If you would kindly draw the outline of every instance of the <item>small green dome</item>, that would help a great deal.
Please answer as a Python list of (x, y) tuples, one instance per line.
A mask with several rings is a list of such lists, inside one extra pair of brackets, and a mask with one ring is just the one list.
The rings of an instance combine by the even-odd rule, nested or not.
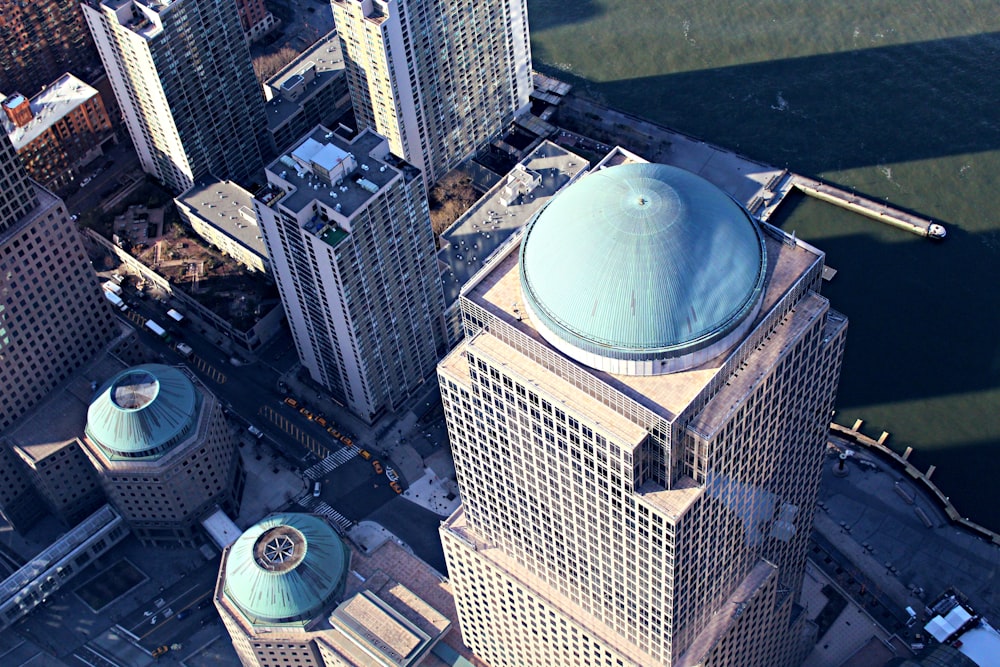
[(176, 368), (158, 364), (148, 364), (131, 368), (117, 375), (102, 387), (88, 409), (86, 435), (112, 458), (148, 458), (161, 455), (186, 438), (196, 424), (199, 395), (190, 379)]
[(308, 623), (342, 594), (348, 565), (348, 551), (330, 524), (319, 517), (307, 514), (287, 513), (272, 515), (247, 530), (232, 546), (224, 567), (225, 593), (241, 610), (250, 622), (256, 625)]
[(520, 274), (522, 291), (533, 321), (551, 344), (584, 363), (613, 372), (645, 375), (673, 372), (707, 360), (734, 342), (733, 332), (743, 332), (759, 307), (766, 270), (765, 248), (759, 226), (740, 205), (713, 184), (692, 173), (663, 164), (635, 163), (606, 168), (587, 175), (561, 192), (527, 224), (520, 250)]

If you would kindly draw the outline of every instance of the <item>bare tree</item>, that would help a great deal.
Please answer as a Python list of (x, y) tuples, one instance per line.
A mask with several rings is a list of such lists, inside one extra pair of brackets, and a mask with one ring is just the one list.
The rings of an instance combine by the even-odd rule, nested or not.
[(256, 57), (253, 61), (254, 70), (259, 83), (262, 83), (280, 70), (299, 55), (296, 50), (288, 46), (285, 46), (276, 52), (264, 54)]

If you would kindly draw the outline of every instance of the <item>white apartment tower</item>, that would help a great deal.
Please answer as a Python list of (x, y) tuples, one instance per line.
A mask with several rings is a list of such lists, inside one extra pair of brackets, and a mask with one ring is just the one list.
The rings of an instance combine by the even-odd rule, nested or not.
[(397, 408), (433, 371), (443, 347), (443, 298), (425, 192), (419, 171), (390, 153), (386, 140), (367, 129), (349, 142), (320, 125), (266, 168), (268, 186), (256, 195), (254, 207), (301, 363), (315, 381), (369, 424), (385, 411)]
[(81, 5), (144, 171), (179, 193), (191, 187), (196, 179), (209, 173), (218, 178), (247, 182), (262, 166), (266, 124), (261, 91), (256, 78), (234, 0), (87, 0)]
[(596, 168), (555, 196), (497, 256), (464, 287), (460, 300), (466, 339), (439, 364), (439, 380), (463, 504), (440, 528), (465, 643), (490, 665), (781, 667), (801, 662), (806, 628), (798, 601), (829, 422), (838, 383), (847, 322), (820, 294), (824, 254), (753, 218), (730, 197), (692, 173), (642, 160), (618, 148)]
[(335, 24), (342, 46), (351, 96), (359, 127), (369, 127), (389, 139), (390, 150), (421, 169), (429, 185), (486, 143), (502, 134), (515, 116), (528, 107), (532, 83), (526, 0), (332, 0)]

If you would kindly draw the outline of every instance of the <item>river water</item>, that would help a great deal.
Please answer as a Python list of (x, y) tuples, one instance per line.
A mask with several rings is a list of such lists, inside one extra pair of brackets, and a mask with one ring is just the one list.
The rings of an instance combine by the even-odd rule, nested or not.
[(869, 436), (889, 430), (894, 449), (914, 448), (913, 463), (938, 466), (933, 478), (964, 516), (1000, 531), (1000, 316), (1000, 95), (1000, 14), (996, 1), (958, 0), (910, 1), (858, 0), (818, 3), (807, 0), (528, 0), (535, 68), (568, 81), (593, 98), (766, 162), (845, 185), (944, 222), (949, 238), (939, 245), (806, 197), (784, 206), (776, 222), (827, 252), (827, 263), (840, 271), (823, 291), (851, 320), (836, 419), (846, 426), (863, 417)]

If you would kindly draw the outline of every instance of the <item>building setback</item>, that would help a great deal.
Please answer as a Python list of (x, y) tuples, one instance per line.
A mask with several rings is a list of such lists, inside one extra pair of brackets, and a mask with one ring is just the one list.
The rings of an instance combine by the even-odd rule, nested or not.
[(335, 127), (335, 121), (351, 109), (351, 101), (339, 41), (335, 31), (331, 31), (320, 39), (266, 82), (263, 87), (266, 104), (267, 124), (273, 146), (277, 153), (285, 149), (317, 125)]
[(98, 91), (71, 74), (65, 73), (30, 100), (18, 93), (8, 96), (1, 104), (5, 113), (0, 120), (31, 177), (49, 188), (58, 189), (74, 181), (81, 167), (103, 154), (104, 147), (115, 141), (111, 122)]
[(256, 195), (254, 206), (300, 361), (314, 379), (360, 417), (372, 423), (384, 411), (396, 409), (432, 373), (444, 343), (442, 319), (443, 300), (423, 182), (417, 169), (390, 154), (387, 141), (368, 130), (349, 141), (320, 126), (266, 168), (268, 185)]
[(245, 474), (234, 434), (228, 427), (217, 399), (204, 387), (176, 368), (157, 364), (147, 364), (128, 369), (116, 375), (99, 389), (88, 410), (84, 444), (87, 455), (96, 469), (107, 495), (140, 540), (147, 545), (180, 543), (192, 547), (200, 543), (202, 534), (199, 522), (217, 506), (233, 516), (238, 513), (245, 479)]
[(634, 665), (775, 667), (800, 664), (806, 644), (804, 617), (798, 603), (829, 418), (835, 399), (847, 323), (819, 293), (824, 254), (750, 217), (736, 202), (699, 176), (615, 150), (600, 165), (555, 196), (522, 233), (465, 286), (460, 297), (466, 337), (439, 365), (439, 381), (463, 504), (442, 526), (441, 535), (465, 642), (490, 665)]
[(348, 83), (359, 128), (370, 127), (389, 140), (390, 150), (421, 169), (429, 185), (491, 140), (503, 134), (515, 116), (528, 108), (532, 83), (526, 0), (332, 0), (334, 20), (347, 66)]
[(79, 234), (61, 200), (29, 179), (6, 134), (0, 137), (0, 388), (0, 432), (5, 429), (103, 349), (117, 332), (113, 311), (96, 281)]
[(235, 3), (227, 0), (178, 0), (162, 2), (151, 0), (91, 0), (82, 7), (143, 169), (179, 194), (193, 185), (196, 179), (209, 173), (218, 178), (249, 183), (263, 166), (262, 152), (267, 145), (263, 99), (253, 71), (249, 51)]

